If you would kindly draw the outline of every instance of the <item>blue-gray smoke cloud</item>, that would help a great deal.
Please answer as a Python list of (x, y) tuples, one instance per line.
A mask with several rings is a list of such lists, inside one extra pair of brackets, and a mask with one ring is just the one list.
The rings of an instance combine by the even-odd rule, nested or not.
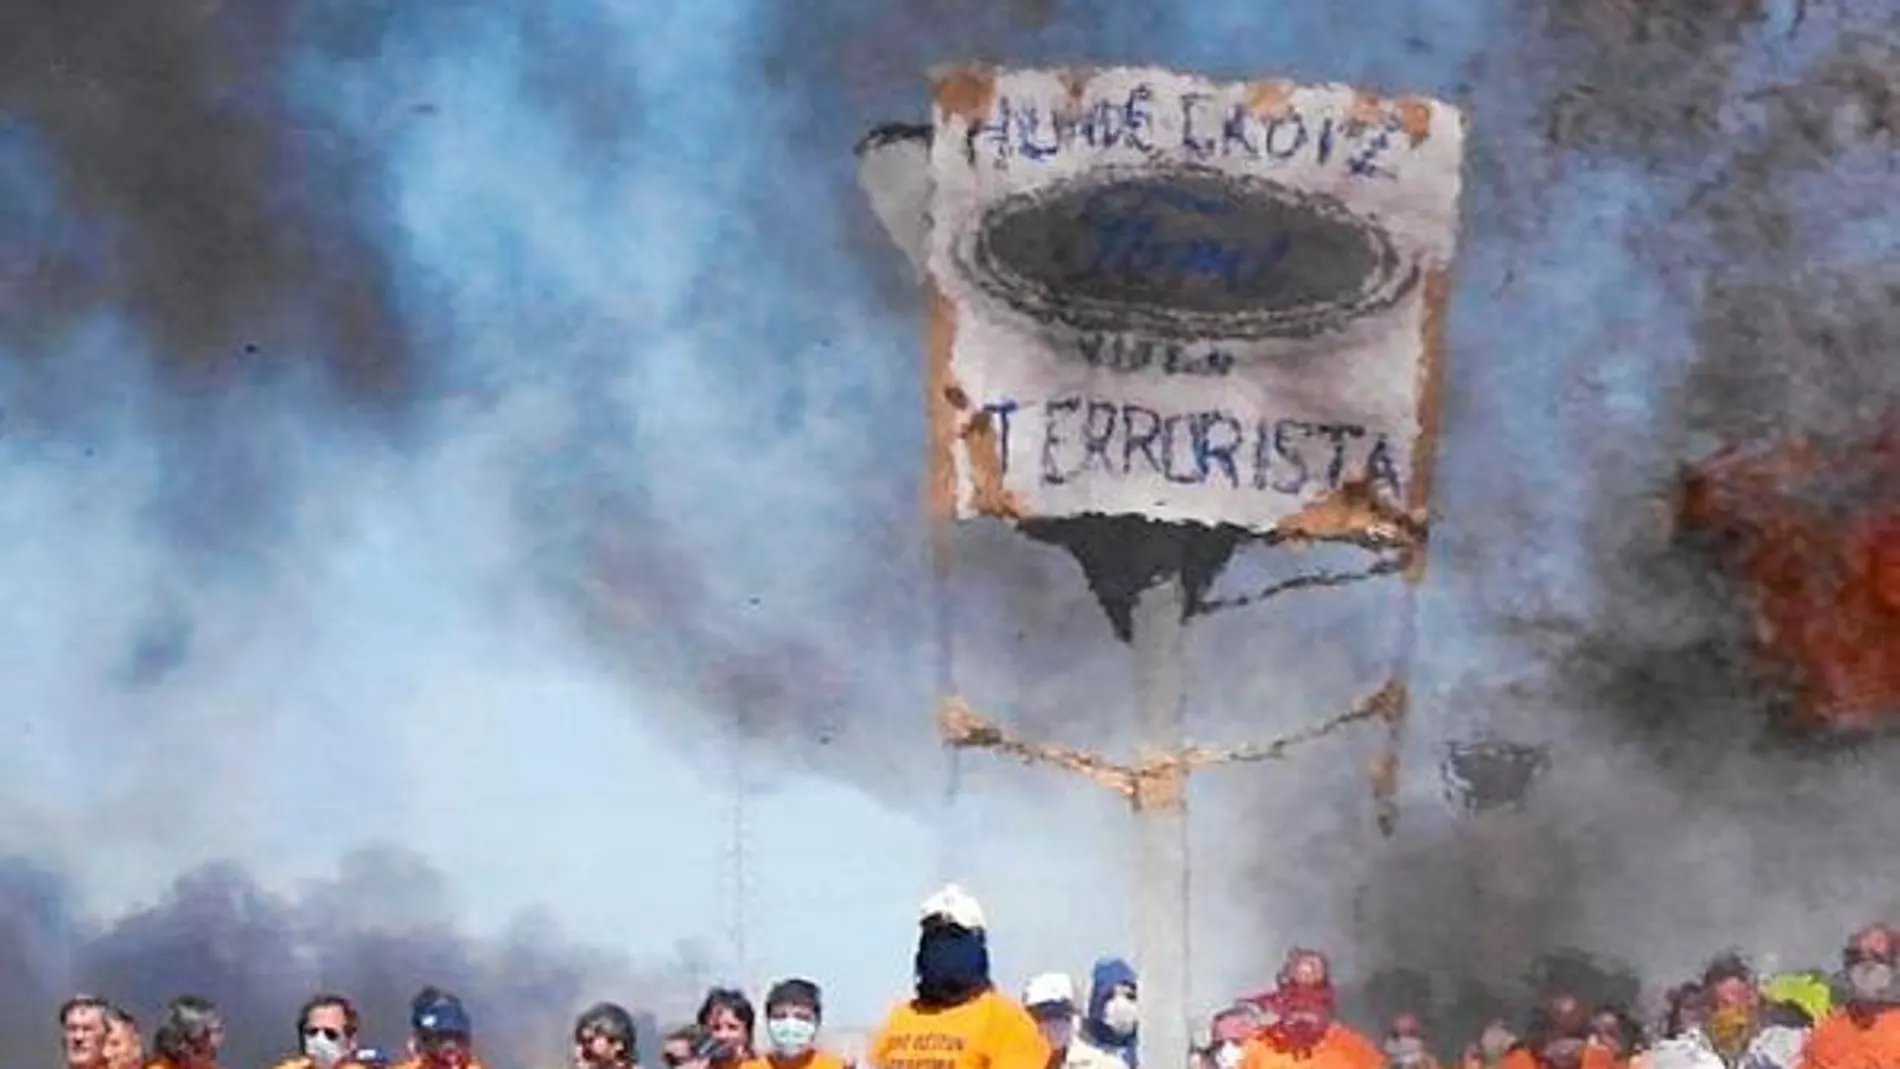
[[(1473, 943), (1487, 982), (1550, 942), (1596, 942), (1649, 968), (1677, 969), (1722, 934), (1805, 952), (1834, 925), (1809, 894), (1750, 895), (1757, 831), (1796, 829), (1790, 854), (1848, 910), (1880, 897), (1867, 882), (1837, 880), (1860, 825), (1790, 823), (1750, 773), (1856, 812), (1871, 786), (1725, 756), (1723, 790), (1710, 795), (1600, 730), (1636, 664), (1720, 619), (1705, 602), (1659, 608), (1621, 562), (1685, 446), (1695, 369), (1716, 365), (1695, 280), (1711, 262), (1771, 263), (1741, 254), (1797, 183), (1825, 180), (1833, 162), (1749, 160), (1727, 139), (1759, 124), (1746, 93), (1820, 69), (1836, 26), (1883, 15), (1846, 5), (1795, 30), (1793, 7), (1638, 15), (1607, 2), (1579, 22), (1525, 1), (1294, 5), (869, 2), (479, 5), (170, 1), (133, 5), (16, 4), (0, 20), (0, 289), (5, 468), (0, 481), (9, 726), (33, 741), (8, 756), (6, 848), (58, 869), (96, 863), (122, 829), (144, 866), (275, 837), (302, 797), (258, 765), (290, 739), (363, 744), (364, 758), (322, 802), (334, 850), (379, 830), (413, 770), (379, 726), (432, 702), (535, 702), (485, 685), (506, 658), (553, 677), (610, 671), (613, 705), (710, 754), (714, 726), (912, 810), (934, 807), (942, 781), (927, 727), (931, 644), (917, 502), (923, 457), (917, 295), (853, 187), (850, 145), (875, 122), (923, 117), (923, 70), (944, 60), (1153, 62), (1243, 77), (1266, 73), (1438, 94), (1470, 108), (1473, 133), (1438, 536), (1413, 751), (1408, 837), (1388, 846), (1365, 834), (1362, 742), (1320, 748), (1257, 776), (1220, 772), (1197, 792), (1202, 1002), (1258, 983), (1285, 941), (1332, 940), (1361, 974), (1397, 960), (1468, 978)], [(971, 691), (1035, 731), (1120, 743), (1121, 660), (1070, 565), (1054, 551), (981, 528), (961, 538), (960, 670)], [(1376, 675), (1380, 591), (1212, 620), (1196, 634), (1195, 733), (1218, 742), (1294, 727)], [(1536, 809), (1505, 828), (1430, 820), (1438, 742), (1485, 729), (1555, 741), (1561, 761)], [(1703, 677), (1655, 681), (1655, 703), (1741, 704)], [(1712, 844), (1693, 868), (1659, 861), (1689, 834)], [(970, 788), (1053, 790), (1001, 769)], [(180, 765), (212, 769), (210, 789), (176, 790)], [(223, 821), (245, 797), (261, 814), (240, 837)], [(1777, 177), (1763, 189), (1722, 171), (1734, 159)], [(1551, 677), (1585, 648), (1606, 670)], [(1077, 837), (1078, 866), (1116, 839)]]
[(177, 876), (154, 903), (101, 925), (74, 911), (77, 889), (58, 873), (17, 859), (0, 866), (0, 951), (10, 968), (9, 998), (0, 1010), (10, 1056), (43, 1056), (56, 1032), (52, 1009), (75, 992), (106, 993), (138, 1018), (148, 1040), (168, 1000), (187, 991), (216, 1001), (228, 1022), (224, 1058), (230, 1064), (269, 1064), (296, 1051), (295, 1009), (315, 991), (347, 990), (364, 1016), (363, 1044), (400, 1055), (407, 1038), (402, 1029), (420, 972), (464, 999), (489, 1061), (521, 1065), (558, 1056), (573, 1011), (608, 992), (631, 1006), (665, 998), (681, 976), (698, 968), (690, 947), (672, 960), (636, 963), (568, 942), (546, 919), (527, 918), (500, 938), (472, 941), (453, 924), (453, 896), (444, 875), (402, 851), (383, 849), (348, 854), (336, 874), (289, 894), (270, 892), (233, 864), (208, 865)]

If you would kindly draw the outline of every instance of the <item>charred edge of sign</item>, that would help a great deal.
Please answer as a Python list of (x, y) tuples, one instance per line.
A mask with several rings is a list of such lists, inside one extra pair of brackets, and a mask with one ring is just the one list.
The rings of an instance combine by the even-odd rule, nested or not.
[[(1422, 353), (1418, 373), (1418, 428), (1411, 456), (1412, 478), (1408, 495), (1407, 508), (1417, 524), (1428, 525), (1439, 442), (1443, 427), (1443, 417), (1447, 314), (1451, 289), (1449, 270), (1441, 264), (1426, 271), (1423, 290), (1423, 313), (1420, 331)], [(1423, 580), (1427, 554), (1419, 551), (1408, 564), (1405, 575), (1407, 583), (1416, 584)]]
[[(1386, 231), (1329, 194), (1291, 188), (1270, 180), (1185, 165), (1162, 169), (1105, 167), (1084, 178), (1060, 182), (1009, 198), (985, 211), (973, 231), (972, 248), (960, 243), (954, 254), (959, 270), (983, 293), (1033, 320), (1083, 331), (1140, 331), (1175, 338), (1308, 339), (1344, 330), (1355, 322), (1389, 309), (1410, 294), (1420, 281), (1417, 266), (1405, 266)], [(1023, 274), (994, 252), (989, 235), (1010, 221), (1076, 195), (1130, 181), (1166, 181), (1171, 176), (1227, 186), (1238, 195), (1269, 199), (1352, 230), (1365, 242), (1375, 264), (1357, 289), (1340, 300), (1266, 312), (1210, 312), (1056, 293), (1050, 284)]]
[[(1003, 518), (1014, 521), (1024, 519), (1026, 511), (1019, 496), (1005, 487), (1002, 448), (994, 420), (989, 412), (980, 411), (970, 415), (960, 435), (972, 479), (971, 509), (981, 515)], [(956, 386), (951, 385), (960, 407), (967, 409), (968, 400)]]
[(957, 481), (954, 452), (958, 414), (952, 402), (953, 385), (951, 366), (957, 327), (957, 310), (954, 302), (933, 279), (930, 286), (926, 365), (928, 464), (926, 506), (936, 552), (934, 564), (940, 569), (948, 568), (948, 534), (956, 516)]
[(1412, 148), (1417, 148), (1430, 138), (1435, 110), (1432, 101), (1416, 95), (1407, 95), (1396, 98), (1387, 98), (1371, 90), (1355, 89), (1347, 121), (1360, 126), (1381, 125), (1390, 118), (1396, 118), (1401, 131), (1405, 133)]
[(1275, 541), (1349, 542), (1364, 541), (1380, 545), (1397, 545), (1401, 552), (1412, 553), (1422, 543), (1424, 535), (1411, 513), (1378, 493), (1368, 478), (1351, 480), (1316, 498), (1275, 526), (1271, 538)]
[(1296, 88), (1292, 81), (1281, 79), (1271, 79), (1252, 82), (1248, 87), (1248, 106), (1253, 113), (1268, 120), (1285, 119), (1291, 112), (1291, 100)]
[(934, 102), (945, 116), (960, 118), (971, 124), (979, 124), (987, 120), (993, 108), (995, 92), (996, 72), (993, 68), (979, 64), (964, 64), (944, 67), (932, 72)]
[[(956, 303), (933, 282), (927, 360), (928, 419), (930, 440), (929, 509), (934, 538), (945, 547), (959, 512), (959, 483), (957, 459), (959, 448), (967, 464), (972, 486), (968, 508), (980, 515), (1019, 520), (1028, 514), (1019, 496), (1005, 487), (1001, 440), (993, 419), (986, 411), (971, 412), (972, 402), (952, 371), (957, 327)], [(938, 567), (947, 567), (947, 547), (939, 555)]]

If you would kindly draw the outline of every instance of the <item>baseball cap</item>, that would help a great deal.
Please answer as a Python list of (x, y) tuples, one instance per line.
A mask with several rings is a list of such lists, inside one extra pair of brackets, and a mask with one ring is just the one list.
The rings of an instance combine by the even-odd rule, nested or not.
[(920, 923), (936, 918), (944, 919), (962, 928), (974, 931), (986, 929), (986, 921), (982, 908), (975, 898), (957, 884), (951, 882), (924, 900), (920, 908), (919, 919)]
[(473, 1033), (470, 1018), (460, 1001), (451, 995), (444, 994), (422, 1001), (415, 1006), (411, 1022), (412, 1031), (429, 1035), (451, 1035), (466, 1036)]
[(1065, 1006), (1072, 1009), (1075, 1004), (1075, 990), (1073, 981), (1068, 975), (1061, 973), (1044, 973), (1031, 978), (1024, 988), (1022, 1002), (1028, 1008)]

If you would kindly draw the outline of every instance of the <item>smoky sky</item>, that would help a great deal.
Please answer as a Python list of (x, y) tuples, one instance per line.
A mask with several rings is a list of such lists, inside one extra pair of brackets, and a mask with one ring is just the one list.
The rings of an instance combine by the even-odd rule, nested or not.
[[(96, 535), (103, 503), (127, 503), (93, 569), (21, 568), (18, 585), (85, 618), (85, 655), (49, 643), (18, 685), (50, 716), (141, 743), (213, 726), (234, 750), (288, 725), (202, 707), (206, 672), (298, 654), (325, 551), (375, 521), (343, 506), (358, 486), (395, 480), (431, 516), (440, 554), (386, 551), (376, 612), (440, 624), (441, 591), (420, 579), (455, 549), (480, 562), (453, 609), (492, 625), (553, 612), (574, 651), (619, 681), (629, 714), (721, 769), (735, 732), (759, 766), (816, 770), (905, 812), (935, 813), (944, 779), (927, 718), (939, 673), (1026, 730), (1117, 750), (1128, 742), (1125, 662), (1070, 559), (984, 523), (958, 533), (949, 657), (941, 645), (922, 529), (921, 304), (909, 275), (852, 186), (851, 145), (874, 124), (925, 118), (925, 69), (939, 61), (1155, 62), (1242, 78), (1268, 74), (1435, 93), (1472, 115), (1442, 475), (1400, 837), (1368, 834), (1365, 736), (1329, 741), (1292, 762), (1210, 776), (1196, 798), (1201, 928), (1250, 937), (1202, 939), (1202, 984), (1258, 986), (1289, 941), (1331, 943), (1360, 977), (1411, 968), (1438, 1005), (1505, 999), (1538, 952), (1579, 945), (1653, 973), (1686, 968), (1722, 940), (1809, 954), (1884, 902), (1867, 865), (1882, 796), (1878, 768), (1784, 757), (1761, 744), (1768, 708), (1747, 681), (1745, 604), (1720, 570), (1670, 541), (1667, 505), (1679, 466), (1716, 442), (1790, 424), (1847, 432), (1879, 420), (1892, 315), (1882, 229), (1860, 224), (1892, 200), (1888, 12), (1877, 5), (1410, 3), (1202, 4), (1175, 13), (1139, 4), (860, 2), (652, 6), (164, 2), (12, 5), (0, 19), (0, 295), (10, 523), (57, 543)], [(22, 857), (7, 882), (10, 915), (55, 909), (16, 938), (44, 995), (95, 982), (136, 1001), (199, 982), (278, 1020), (306, 986), (334, 981), (385, 1007), (422, 978), (396, 968), (411, 953), (477, 1001), (512, 998), (491, 958), (564, 998), (589, 976), (590, 956), (473, 945), (417, 919), (372, 950), (366, 927), (300, 957), (294, 934), (333, 915), (257, 891), (263, 875), (220, 869), (191, 875), (157, 913), (92, 924), (67, 917), (60, 865)], [(1291, 728), (1378, 678), (1386, 594), (1373, 590), (1228, 615), (1195, 627), (1195, 737), (1225, 742)], [(1523, 813), (1453, 821), (1437, 794), (1443, 742), (1486, 731), (1552, 745), (1554, 768)], [(212, 930), (242, 940), (257, 978), (164, 941)], [(339, 640), (319, 653), (374, 675), (400, 651)], [(1289, 563), (1249, 552), (1224, 580), (1235, 594)], [(1015, 800), (1054, 790), (1033, 773), (981, 781)], [(1078, 858), (1119, 850), (1115, 834), (1092, 825), (1073, 839)], [(213, 791), (180, 817), (210, 827), (223, 801)], [(1805, 889), (1777, 896), (1744, 891), (1799, 872)], [(403, 892), (345, 882), (350, 903)]]
[(180, 874), (147, 906), (100, 924), (74, 912), (75, 888), (57, 872), (17, 858), (0, 865), (0, 957), (9, 969), (11, 995), (0, 1012), (7, 1057), (29, 1062), (53, 1057), (59, 1041), (53, 1008), (77, 991), (101, 994), (132, 1010), (149, 1038), (168, 999), (190, 991), (217, 1002), (228, 1024), (224, 1059), (233, 1064), (270, 1064), (296, 1050), (295, 1008), (315, 991), (347, 991), (364, 1015), (364, 1044), (398, 1052), (406, 1038), (407, 1002), (426, 983), (452, 990), (464, 1000), (490, 1058), (508, 1065), (562, 1057), (560, 1044), (573, 1012), (608, 995), (630, 1006), (665, 1005), (670, 990), (695, 970), (694, 948), (683, 946), (674, 960), (640, 964), (570, 945), (543, 922), (526, 919), (516, 930), (491, 939), (470, 938), (456, 923), (452, 882), (418, 858), (393, 849), (347, 855), (335, 875), (288, 894), (268, 892), (235, 865), (214, 864)]

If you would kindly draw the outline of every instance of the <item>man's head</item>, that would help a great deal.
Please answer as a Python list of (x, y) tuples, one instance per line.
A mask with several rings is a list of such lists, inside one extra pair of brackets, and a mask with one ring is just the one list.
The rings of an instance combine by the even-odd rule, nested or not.
[(1045, 1039), (1054, 1051), (1065, 1051), (1073, 1041), (1077, 1010), (1075, 986), (1068, 974), (1051, 972), (1038, 975), (1030, 979), (1024, 989), (1022, 999), (1026, 1009), (1037, 1024)]
[(360, 1018), (354, 1005), (346, 997), (332, 993), (321, 993), (307, 1000), (300, 1009), (297, 1018), (297, 1030), (301, 1052), (319, 1069), (329, 1069), (350, 1059), (356, 1051)]
[(799, 1058), (813, 1049), (818, 1028), (822, 1018), (822, 992), (818, 984), (806, 979), (792, 978), (775, 983), (768, 991), (765, 1004), (766, 1031), (773, 1055), (781, 1059)]
[(1487, 1065), (1498, 1065), (1518, 1043), (1518, 1037), (1505, 1020), (1493, 1018), (1480, 1032), (1475, 1047), (1480, 1060)]
[(714, 1064), (742, 1061), (753, 1049), (756, 1015), (753, 1005), (741, 990), (727, 988), (713, 988), (705, 997), (696, 1016), (696, 1021), (709, 1042), (702, 1050)]
[(165, 1018), (157, 1030), (154, 1042), (158, 1056), (176, 1069), (207, 1069), (215, 1065), (224, 1037), (224, 1027), (221, 1015), (214, 1003), (200, 996), (186, 995), (174, 999), (168, 1004)]
[(576, 1017), (573, 1030), (573, 1060), (576, 1067), (618, 1068), (632, 1067), (637, 1059), (637, 1028), (631, 1013), (615, 1003), (601, 1002), (589, 1007)]
[(1139, 1027), (1138, 980), (1136, 971), (1130, 963), (1120, 958), (1109, 957), (1098, 960), (1092, 968), (1088, 1011), (1087, 1017), (1096, 1040), (1118, 1046), (1133, 1042)]
[(104, 1000), (88, 995), (79, 995), (67, 1000), (58, 1011), (58, 1021), (61, 1028), (64, 1057), (68, 1069), (98, 1069), (106, 1062), (105, 1047), (108, 1031), (107, 1013), (108, 1005)]
[(472, 1021), (457, 995), (437, 988), (427, 986), (411, 1002), (411, 1028), (410, 1049), (429, 1069), (465, 1069), (473, 1060), (472, 1044), (473, 1040)]
[(1416, 1067), (1427, 1063), (1428, 1054), (1422, 1021), (1416, 1013), (1404, 1012), (1394, 1017), (1388, 1029), (1384, 1045), (1389, 1064), (1396, 1067)]
[(1599, 1008), (1591, 1017), (1590, 1038), (1592, 1042), (1619, 1059), (1626, 1059), (1637, 1053), (1641, 1037), (1640, 1027), (1632, 1016), (1620, 1007)]
[(1589, 1013), (1581, 1000), (1570, 994), (1560, 992), (1546, 996), (1538, 1006), (1533, 1029), (1536, 1056), (1541, 1063), (1551, 1069), (1574, 1069), (1582, 1063), (1589, 1037)]
[(129, 1012), (114, 1004), (105, 1009), (107, 1033), (103, 1049), (106, 1069), (141, 1069), (145, 1061), (143, 1040), (137, 1020)]
[(1261, 1031), (1263, 1024), (1260, 1008), (1251, 1002), (1241, 1002), (1230, 1006), (1216, 1013), (1210, 1023), (1212, 1058), (1215, 1069), (1234, 1069), (1243, 1061), (1245, 1044)]
[(1900, 967), (1900, 941), (1889, 926), (1882, 923), (1865, 927), (1851, 936), (1843, 953), (1843, 963), (1850, 1002), (1861, 1005), (1885, 1005), (1895, 1000), (1896, 967)]
[(705, 1041), (705, 1033), (696, 1025), (687, 1025), (669, 1031), (663, 1039), (661, 1057), (666, 1069), (701, 1069), (703, 1062), (698, 1058), (696, 1053)]
[(1243, 1044), (1257, 1034), (1263, 1024), (1261, 1010), (1253, 1003), (1241, 1002), (1227, 1007), (1215, 1014), (1210, 1023), (1211, 1037), (1217, 1043), (1232, 1043)]
[(1309, 1049), (1321, 1041), (1333, 1024), (1336, 1011), (1336, 998), (1327, 957), (1316, 951), (1296, 947), (1287, 956), (1271, 1001), (1279, 1019), (1272, 1029), (1278, 1043), (1294, 1049)]
[(1740, 956), (1729, 954), (1715, 959), (1705, 970), (1700, 986), (1705, 1007), (1702, 1025), (1704, 1033), (1718, 1052), (1728, 1056), (1738, 1055), (1745, 1050), (1754, 1032), (1761, 1001), (1757, 980), (1750, 966)]
[(946, 1007), (960, 1004), (991, 988), (985, 914), (978, 902), (958, 885), (949, 884), (925, 900), (919, 909), (919, 937), (914, 963), (917, 1001), (927, 1006)]

